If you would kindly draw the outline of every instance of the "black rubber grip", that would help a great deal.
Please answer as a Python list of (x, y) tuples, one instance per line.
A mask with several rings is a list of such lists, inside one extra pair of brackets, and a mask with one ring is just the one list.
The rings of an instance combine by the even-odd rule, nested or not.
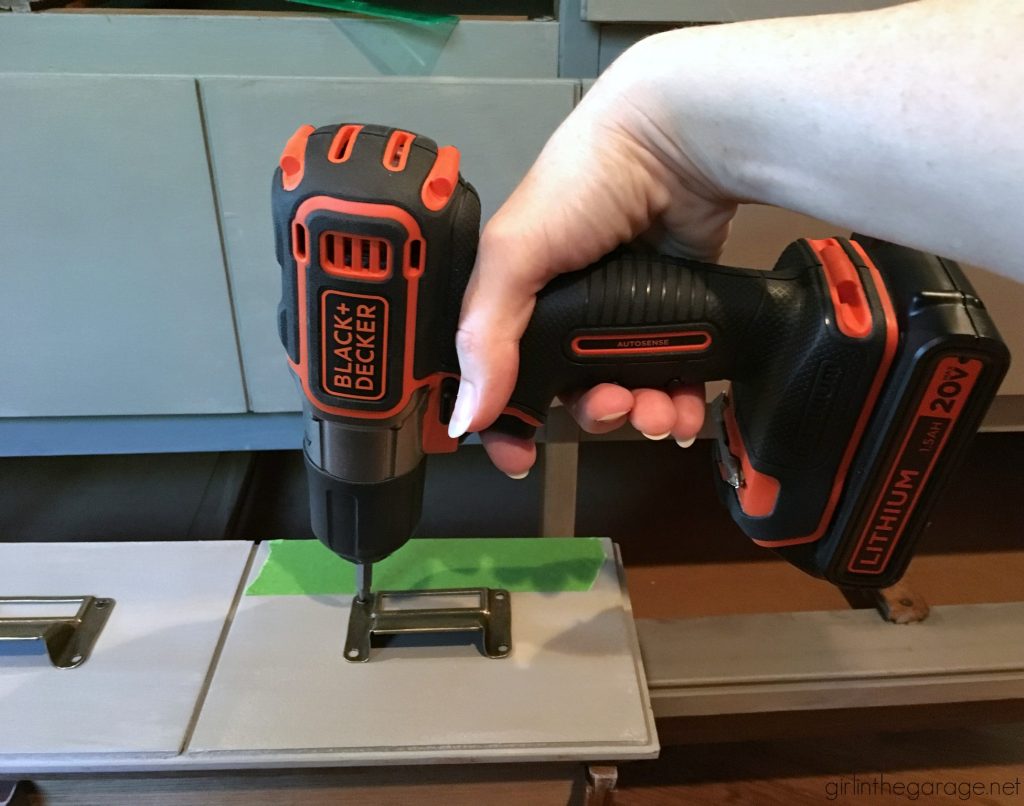
[[(584, 271), (561, 276), (542, 291), (521, 345), (521, 366), (511, 405), (541, 421), (554, 395), (608, 381), (628, 387), (663, 387), (673, 381), (695, 382), (734, 377), (748, 352), (744, 348), (768, 293), (768, 280), (764, 272), (725, 268), (665, 257), (616, 253)], [(796, 292), (792, 282), (777, 281), (775, 293), (781, 306)]]

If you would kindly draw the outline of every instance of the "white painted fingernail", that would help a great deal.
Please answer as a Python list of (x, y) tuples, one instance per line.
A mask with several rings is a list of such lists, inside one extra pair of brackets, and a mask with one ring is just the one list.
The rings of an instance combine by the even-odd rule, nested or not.
[(628, 410), (616, 413), (612, 413), (596, 419), (596, 422), (607, 423), (624, 417), (628, 414)]
[(476, 391), (472, 384), (463, 379), (460, 384), (456, 401), (448, 427), (449, 438), (457, 438), (466, 433), (474, 416), (477, 403), (477, 396)]
[(670, 432), (666, 432), (662, 434), (658, 435), (653, 435), (641, 432), (647, 439), (656, 441), (665, 439), (669, 436)]
[(525, 478), (529, 475), (529, 470), (528, 470), (518, 474), (514, 474), (508, 473), (508, 477), (514, 480), (521, 480)]
[(689, 448), (695, 443), (696, 437), (695, 435), (687, 440), (676, 440), (677, 445), (682, 448)]

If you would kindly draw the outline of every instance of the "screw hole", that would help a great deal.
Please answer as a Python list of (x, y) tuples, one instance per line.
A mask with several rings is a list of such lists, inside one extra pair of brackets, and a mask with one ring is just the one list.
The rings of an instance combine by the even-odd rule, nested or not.
[(494, 597), (498, 600), (504, 600), (505, 598), (505, 594), (503, 593), (497, 593)]
[(79, 654), (76, 655), (71, 658), (72, 662), (73, 663), (79, 663), (83, 660), (83, 656)]
[(106, 600), (100, 600), (96, 602), (96, 607), (99, 608), (104, 608), (108, 606), (110, 601)]
[(508, 652), (509, 648), (507, 645), (503, 644), (498, 646), (498, 650), (500, 653), (504, 653)]
[(358, 649), (350, 649), (347, 653), (347, 657), (353, 658), (358, 657), (360, 653)]

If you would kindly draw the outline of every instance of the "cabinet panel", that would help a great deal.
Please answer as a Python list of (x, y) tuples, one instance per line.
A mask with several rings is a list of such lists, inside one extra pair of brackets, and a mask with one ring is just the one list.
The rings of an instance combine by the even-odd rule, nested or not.
[(246, 406), (194, 81), (180, 78), (50, 75), (2, 75), (0, 83), (0, 295), (0, 417), (242, 412)]
[(344, 120), (396, 125), (460, 147), (463, 173), (480, 191), (485, 218), (492, 214), (529, 167), (549, 135), (572, 108), (577, 86), (574, 81), (379, 79), (373, 80), (205, 79), (200, 82), (222, 219), (250, 401), (255, 412), (296, 410), (300, 399), (287, 371), (284, 353), (277, 336), (276, 306), (280, 293), (280, 271), (274, 256), (270, 206), (270, 180), (283, 144), (302, 123), (321, 125)]
[(557, 71), (558, 26), (555, 22), (461, 21), (454, 29), (377, 21), (340, 16), (292, 14), (204, 15), (178, 13), (156, 14), (112, 13), (97, 10), (84, 12), (5, 15), (0, 19), (0, 71), (38, 72), (215, 75), (314, 76), (441, 75), (453, 76), (554, 77)]
[(858, 11), (896, 5), (907, 0), (586, 0), (583, 7), (583, 18), (592, 22), (725, 22), (749, 19)]

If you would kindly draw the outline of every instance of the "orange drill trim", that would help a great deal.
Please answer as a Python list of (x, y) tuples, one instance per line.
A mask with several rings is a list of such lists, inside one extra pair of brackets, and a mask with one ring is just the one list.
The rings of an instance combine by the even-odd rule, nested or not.
[(287, 142), (279, 159), (279, 165), (282, 172), (282, 186), (287, 191), (293, 190), (301, 183), (304, 172), (304, 162), (306, 149), (309, 137), (315, 130), (313, 126), (304, 125), (299, 127)]
[(756, 518), (769, 516), (774, 511), (780, 489), (780, 482), (774, 477), (756, 470), (752, 465), (735, 418), (733, 407), (729, 406), (724, 411), (724, 422), (729, 442), (729, 451), (739, 460), (743, 474), (743, 483), (736, 491), (741, 508), (747, 516)]
[(422, 187), (421, 194), (421, 199), (424, 205), (431, 211), (440, 211), (448, 202), (457, 187), (459, 174), (460, 154), (457, 148), (449, 145), (439, 148), (435, 162)]
[(328, 151), (328, 160), (334, 163), (343, 163), (347, 161), (351, 155), (358, 134), (362, 130), (363, 126), (359, 125), (347, 125), (340, 128), (333, 139)]
[(384, 167), (390, 171), (399, 172), (405, 169), (415, 135), (406, 131), (395, 130), (391, 136), (386, 146), (382, 160)]
[[(385, 419), (403, 410), (416, 390), (428, 384), (430, 379), (416, 379), (413, 373), (419, 277), (422, 272), (407, 265), (403, 265), (403, 275), (407, 280), (405, 330), (405, 351), (403, 369), (403, 394), (395, 406), (386, 411), (364, 411), (325, 405), (318, 400), (311, 390), (308, 367), (310, 349), (308, 343), (307, 277), (309, 259), (308, 250), (305, 256), (296, 258), (299, 331), (299, 362), (288, 361), (299, 380), (305, 395), (315, 409), (331, 414), (369, 420)], [(423, 235), (415, 219), (406, 211), (393, 205), (348, 201), (326, 196), (315, 196), (305, 200), (296, 211), (294, 223), (304, 228), (309, 215), (321, 209), (351, 215), (390, 219), (404, 227), (411, 241), (423, 243)]]
[(836, 318), (837, 327), (845, 335), (851, 338), (862, 339), (870, 335), (872, 328), (871, 310), (858, 272), (843, 248), (833, 238), (822, 240), (808, 240), (808, 243), (821, 260)]

